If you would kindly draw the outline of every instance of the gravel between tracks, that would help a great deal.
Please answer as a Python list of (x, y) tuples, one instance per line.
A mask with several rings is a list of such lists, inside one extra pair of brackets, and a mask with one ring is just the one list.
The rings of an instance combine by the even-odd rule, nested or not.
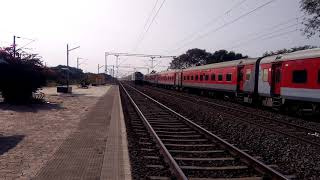
[(254, 156), (261, 156), (265, 162), (279, 166), (275, 169), (279, 169), (282, 173), (291, 175), (292, 174), (296, 175), (297, 179), (318, 179), (320, 176), (320, 158), (319, 149), (315, 147), (281, 135), (263, 129), (247, 123), (236, 121), (223, 115), (217, 111), (211, 110), (213, 109), (202, 105), (194, 106), (193, 104), (181, 101), (172, 97), (168, 97), (155, 91), (151, 91), (141, 87), (137, 87), (141, 90), (144, 90), (145, 93), (158, 100), (173, 109), (188, 117), (195, 122), (202, 125), (203, 127), (224, 138), (229, 142), (234, 144), (241, 149), (248, 149), (250, 154)]
[[(158, 162), (152, 162), (152, 160), (148, 160), (142, 157), (144, 156), (151, 155), (146, 152), (142, 151), (141, 148), (154, 148), (159, 149), (155, 145), (152, 139), (149, 135), (138, 115), (135, 111), (133, 107), (128, 98), (123, 91), (121, 87), (120, 89), (121, 95), (121, 99), (125, 121), (127, 134), (129, 154), (131, 166), (131, 173), (133, 179), (147, 179), (147, 176), (157, 176), (170, 177), (171, 174), (166, 164), (162, 159), (162, 155), (160, 155), (159, 151), (152, 153), (152, 156), (160, 157), (160, 161), (156, 160)], [(147, 168), (146, 165), (149, 164), (159, 164), (165, 166), (165, 169), (160, 169), (162, 170), (157, 169)], [(136, 129), (137, 126), (142, 127), (147, 135), (146, 137), (136, 133), (142, 132), (137, 132)], [(149, 138), (142, 142), (152, 143), (152, 145), (148, 147), (139, 144), (141, 141), (141, 137)], [(136, 121), (141, 121), (141, 123), (136, 123)]]
[[(241, 110), (250, 112), (254, 112), (254, 114), (256, 114), (268, 117), (287, 122), (296, 124), (302, 126), (320, 131), (320, 117), (318, 116), (314, 116), (296, 117), (298, 116), (291, 113), (292, 114), (284, 114), (270, 108), (261, 106), (259, 107), (253, 107), (248, 104), (244, 105), (239, 103), (228, 101), (216, 98), (212, 98), (198, 95), (189, 93), (189, 94), (181, 92), (169, 90), (171, 94), (172, 93), (176, 93), (180, 95), (186, 96), (187, 95), (188, 96), (206, 101), (217, 103), (222, 105), (227, 106)], [(161, 88), (156, 88), (162, 91), (168, 91), (168, 90)]]

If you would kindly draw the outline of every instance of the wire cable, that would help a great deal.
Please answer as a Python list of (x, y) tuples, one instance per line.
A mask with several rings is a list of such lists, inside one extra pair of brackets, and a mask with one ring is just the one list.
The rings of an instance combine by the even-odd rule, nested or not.
[(204, 34), (200, 35), (196, 38), (186, 43), (185, 43), (181, 46), (171, 51), (168, 51), (171, 53), (179, 50), (187, 45), (191, 44), (192, 43), (197, 40), (201, 39), (207, 36), (212, 33), (216, 32), (232, 24), (249, 15), (265, 7), (275, 1), (277, 0), (271, 0), (257, 7), (252, 10), (241, 15), (233, 20), (226, 23)]
[(157, 5), (159, 0), (156, 0), (156, 1), (153, 7), (148, 16), (148, 17), (145, 22), (143, 29), (138, 37), (138, 40), (136, 45), (134, 46), (137, 46), (140, 40), (144, 33), (149, 22), (155, 9)]
[[(248, 40), (244, 38), (250, 38), (250, 37), (259, 35), (265, 32), (266, 31), (272, 30), (276, 28), (278, 28), (284, 25), (289, 24), (293, 21), (297, 21), (297, 22), (302, 18), (306, 16), (304, 14), (303, 16), (292, 18), (286, 20), (280, 23), (277, 23), (277, 24), (270, 27), (269, 26), (266, 28), (258, 32), (250, 33), (244, 36), (245, 37), (240, 39), (234, 40), (228, 43), (229, 44), (235, 44), (237, 42), (246, 41)], [(299, 24), (300, 23), (296, 23), (295, 25)], [(246, 40), (243, 40), (244, 39)]]
[(229, 48), (226, 49), (232, 49), (245, 45), (243, 44), (247, 44), (256, 40), (258, 40), (265, 37), (266, 36), (268, 36), (278, 32), (282, 32), (281, 31), (289, 29), (302, 23), (300, 22), (293, 24), (277, 30), (267, 33), (261, 35), (251, 39), (247, 40), (243, 42), (238, 43), (238, 44), (233, 46)]
[(153, 17), (151, 22), (150, 22), (148, 27), (141, 38), (139, 40), (135, 48), (134, 49), (135, 52), (137, 50), (139, 46), (143, 41), (151, 26), (155, 20), (164, 4), (166, 1), (167, 0), (163, 0), (163, 1), (160, 6), (156, 12), (156, 13)]
[(175, 43), (175, 45), (178, 45), (187, 40), (193, 37), (197, 34), (200, 32), (198, 31), (204, 31), (202, 30), (208, 28), (208, 26), (210, 26), (215, 23), (220, 19), (232, 12), (234, 9), (240, 6), (248, 0), (243, 0), (237, 3), (229, 9), (220, 15), (210, 20), (200, 28), (196, 31), (194, 31), (187, 36), (181, 40)]

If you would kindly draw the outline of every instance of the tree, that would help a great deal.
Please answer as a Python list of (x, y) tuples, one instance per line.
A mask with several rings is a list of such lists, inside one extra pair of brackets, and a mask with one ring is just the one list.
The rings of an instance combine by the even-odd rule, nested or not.
[(210, 57), (207, 63), (208, 64), (216, 63), (221, 62), (236, 60), (246, 58), (249, 56), (245, 56), (240, 53), (236, 53), (232, 51), (228, 52), (227, 50), (217, 50), (219, 51), (215, 51)]
[(311, 49), (317, 48), (317, 46), (316, 46), (304, 45), (306, 46), (301, 46), (295, 47), (288, 49), (286, 49), (286, 48), (275, 51), (267, 51), (262, 55), (265, 56), (277, 55), (280, 54), (289, 53), (302, 50)]
[(67, 82), (66, 83), (68, 72), (67, 72), (69, 68), (69, 79), (71, 84), (76, 83), (80, 83), (83, 79), (85, 77), (83, 71), (74, 67), (68, 67), (64, 65), (59, 65), (55, 67), (50, 67), (50, 75), (48, 78), (49, 81), (52, 81), (58, 84), (65, 85)]
[(211, 54), (201, 49), (195, 48), (189, 50), (185, 53), (173, 59), (173, 60), (170, 64), (170, 69), (178, 69), (187, 68), (195, 65), (199, 65), (206, 64), (206, 63), (209, 58)]
[(213, 53), (208, 52), (205, 50), (203, 50), (195, 48), (196, 49), (191, 49), (186, 52), (186, 53), (179, 56), (175, 58), (174, 59), (170, 64), (170, 69), (178, 69), (189, 68), (187, 67), (202, 65), (215, 63), (240, 59), (249, 57), (245, 56), (239, 53), (236, 53), (232, 51), (228, 52), (227, 50), (220, 50), (216, 51)]
[(303, 19), (306, 21), (302, 23), (305, 25), (304, 31), (304, 34), (306, 34), (308, 38), (316, 34), (317, 33), (319, 33), (319, 38), (320, 36), (320, 1), (318, 0), (301, 0), (300, 3), (301, 10), (304, 11), (305, 14), (309, 16)]
[(22, 58), (20, 55), (17, 57), (13, 57), (13, 50), (11, 47), (0, 50), (0, 90), (5, 101), (11, 103), (25, 103), (29, 102), (32, 98), (32, 93), (38, 90), (38, 89), (46, 84), (46, 70), (42, 64), (41, 60), (33, 54), (29, 55), (24, 55)]

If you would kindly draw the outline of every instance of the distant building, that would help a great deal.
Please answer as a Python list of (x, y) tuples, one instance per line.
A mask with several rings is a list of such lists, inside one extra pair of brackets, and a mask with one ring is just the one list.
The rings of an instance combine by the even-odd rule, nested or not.
[(106, 79), (105, 74), (101, 73), (102, 74), (96, 74), (88, 73), (87, 76), (89, 83), (93, 85), (94, 86), (102, 85), (106, 84)]

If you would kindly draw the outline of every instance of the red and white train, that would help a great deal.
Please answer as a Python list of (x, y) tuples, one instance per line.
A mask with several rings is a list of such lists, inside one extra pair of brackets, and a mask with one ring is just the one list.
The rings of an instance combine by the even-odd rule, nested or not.
[(320, 108), (320, 48), (315, 49), (306, 50), (260, 58), (253, 58), (237, 60), (194, 67), (180, 70), (174, 70), (145, 75), (144, 79), (147, 83), (181, 89), (193, 89), (233, 97), (241, 101), (249, 103), (258, 102), (265, 106), (276, 107), (287, 107), (303, 109), (311, 109), (318, 112)]

